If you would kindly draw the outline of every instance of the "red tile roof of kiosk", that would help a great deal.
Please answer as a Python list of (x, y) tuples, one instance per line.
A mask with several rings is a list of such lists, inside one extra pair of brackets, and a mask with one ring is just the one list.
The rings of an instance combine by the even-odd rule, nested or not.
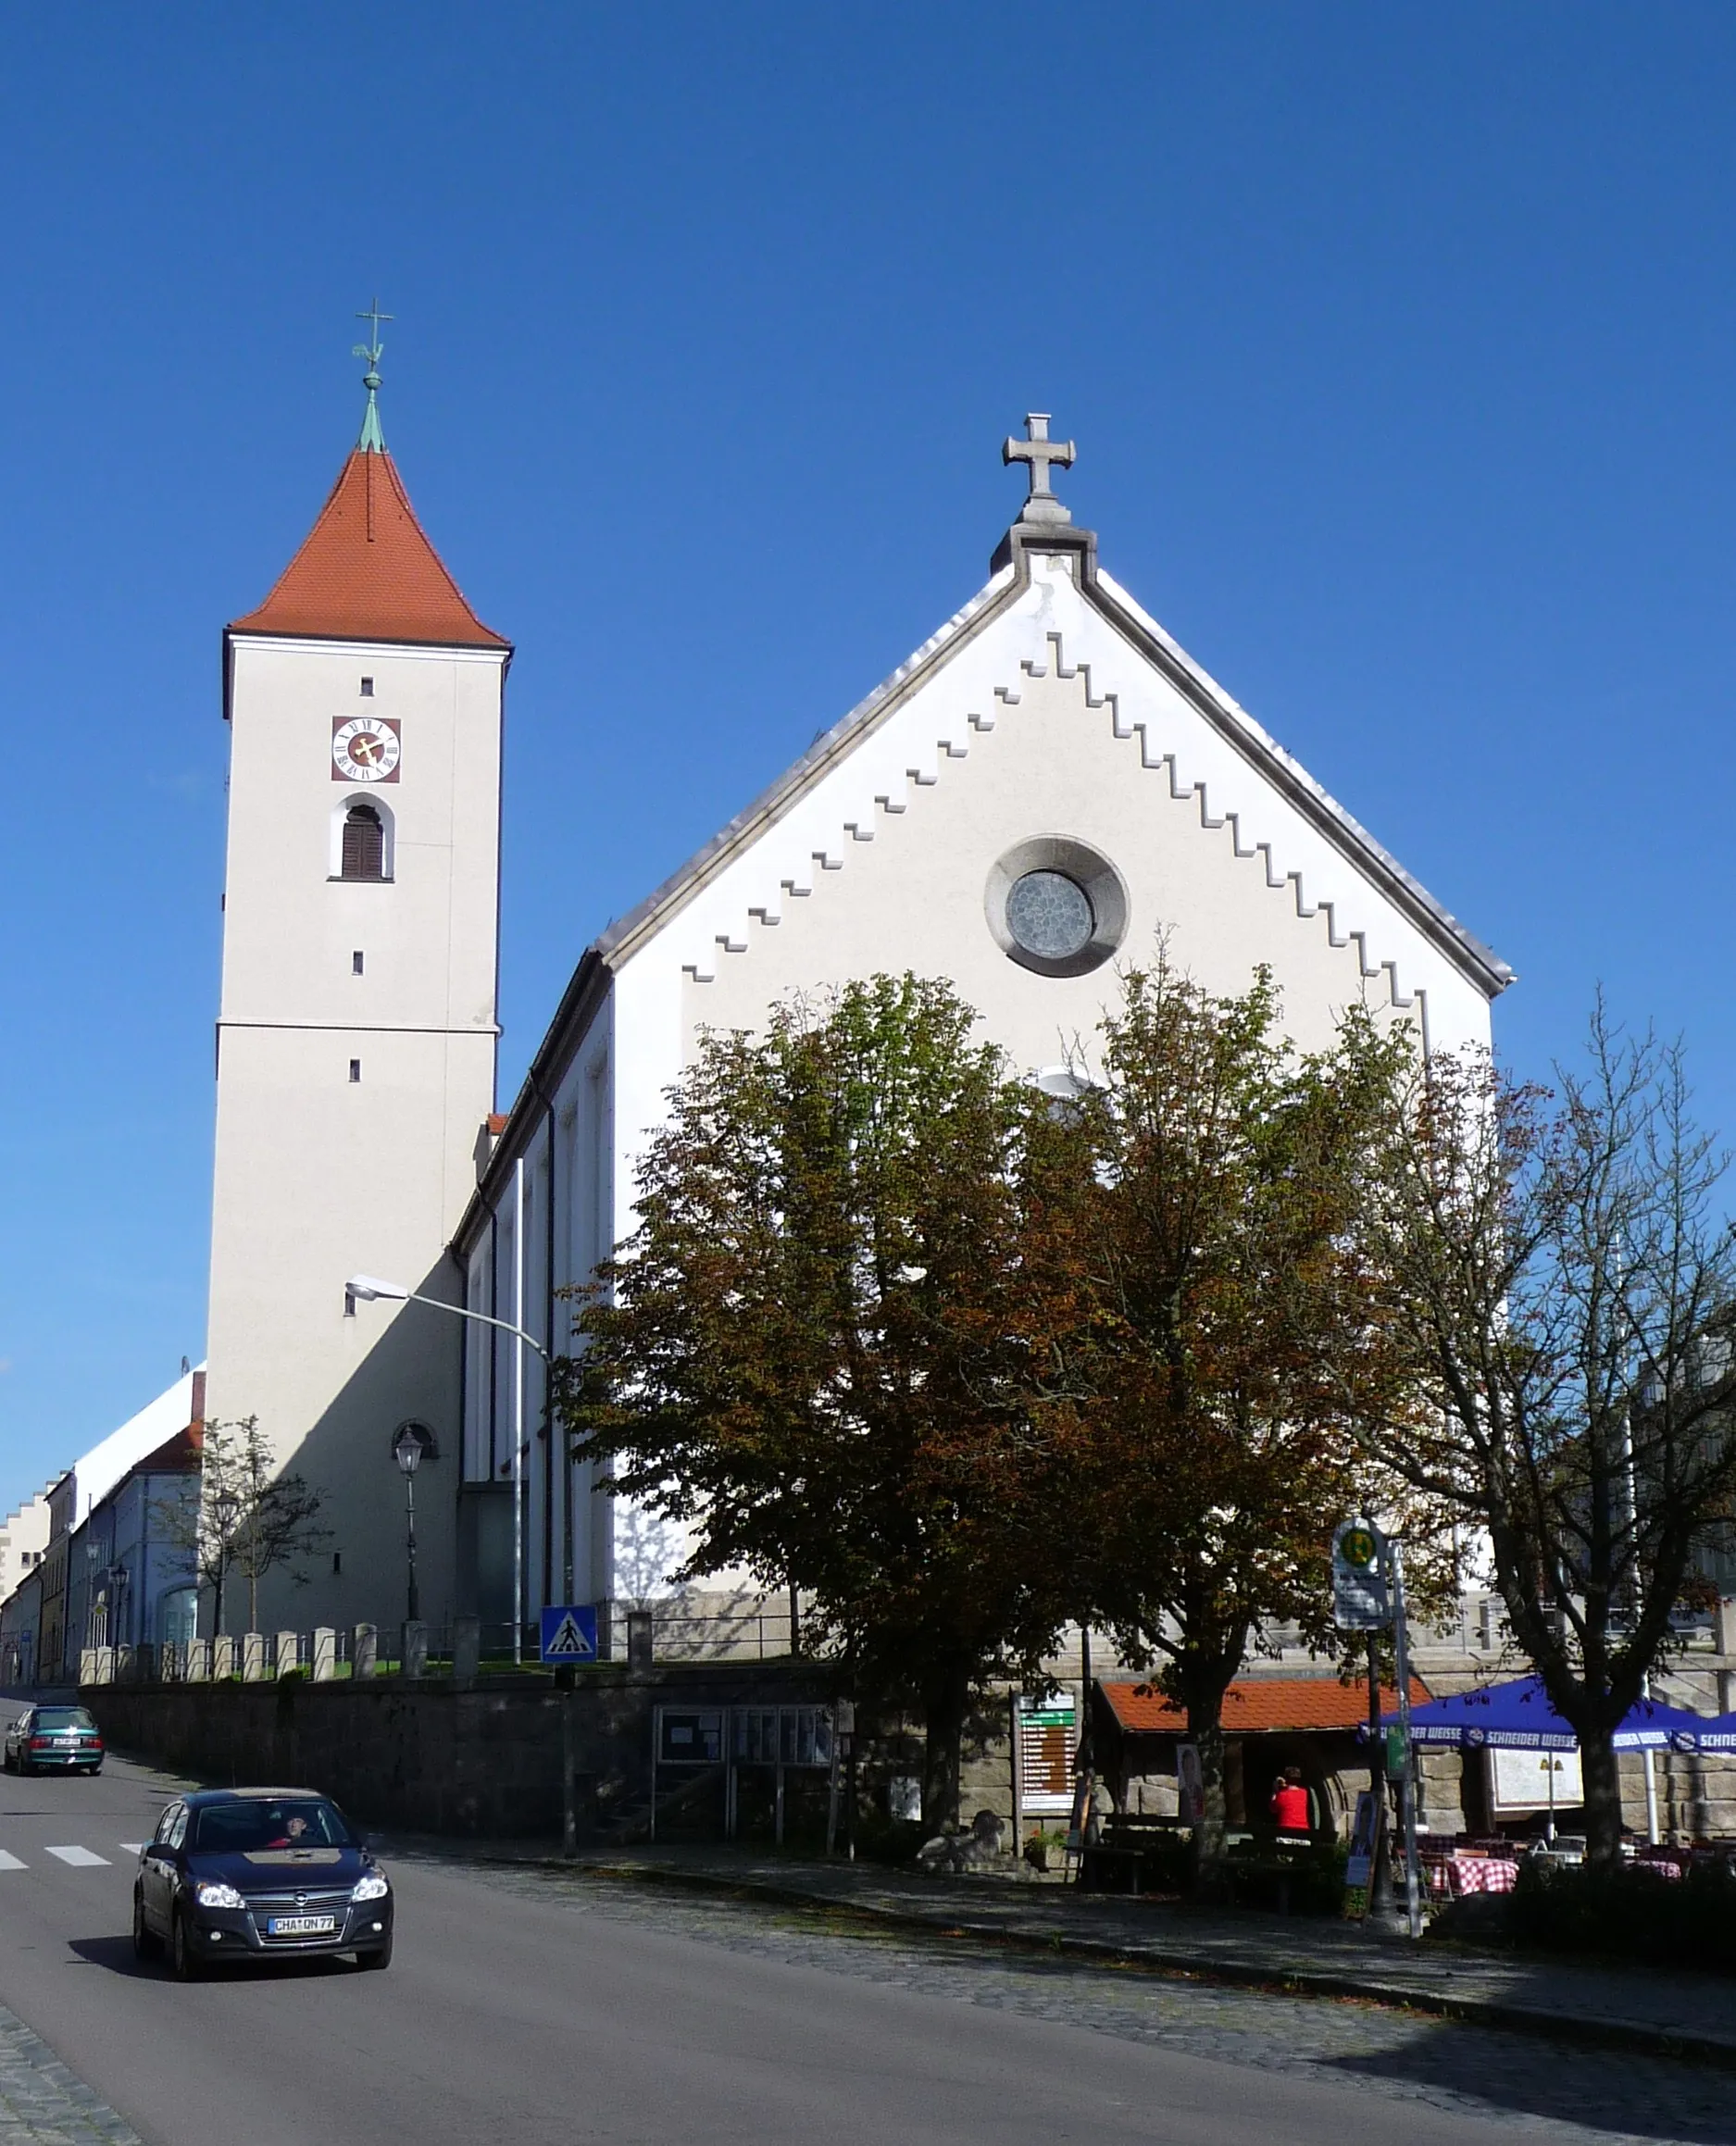
[[(1222, 1717), (1225, 1733), (1239, 1734), (1315, 1730), (1350, 1731), (1368, 1721), (1367, 1681), (1348, 1686), (1328, 1678), (1244, 1678), (1232, 1683), (1226, 1696)], [(1186, 1714), (1149, 1683), (1103, 1681), (1099, 1687), (1122, 1729), (1133, 1733), (1186, 1734)], [(1411, 1677), (1411, 1704), (1423, 1704), (1430, 1696), (1419, 1678)], [(1383, 1686), (1380, 1696), (1382, 1713), (1397, 1707), (1397, 1691)]]

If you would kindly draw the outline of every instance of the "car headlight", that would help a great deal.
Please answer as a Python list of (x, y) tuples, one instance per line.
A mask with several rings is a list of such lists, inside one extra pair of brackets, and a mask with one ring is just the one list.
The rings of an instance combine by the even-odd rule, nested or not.
[(247, 1903), (242, 1893), (231, 1885), (222, 1882), (207, 1881), (197, 1884), (194, 1896), (199, 1906), (210, 1909), (244, 1909)]
[(385, 1875), (376, 1872), (362, 1877), (354, 1887), (351, 1897), (354, 1903), (361, 1903), (384, 1898), (391, 1890)]

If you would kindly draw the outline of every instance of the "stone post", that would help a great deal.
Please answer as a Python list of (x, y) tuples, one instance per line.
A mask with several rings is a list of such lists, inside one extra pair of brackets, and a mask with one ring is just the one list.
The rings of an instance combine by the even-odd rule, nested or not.
[(138, 1673), (138, 1663), (134, 1649), (123, 1644), (110, 1650), (111, 1654), (113, 1680), (119, 1682), (134, 1680)]
[(239, 1643), (234, 1635), (219, 1635), (212, 1642), (212, 1676), (215, 1680), (231, 1679), (238, 1675), (240, 1667)]
[(81, 1650), (78, 1682), (81, 1687), (94, 1684), (99, 1681), (99, 1664), (101, 1650), (88, 1647)]
[(473, 1616), (456, 1618), (454, 1625), (454, 1654), (453, 1674), (455, 1685), (467, 1689), (475, 1685), (480, 1670), (481, 1620)]
[(242, 1677), (244, 1681), (251, 1682), (264, 1680), (266, 1668), (265, 1653), (265, 1635), (250, 1631), (241, 1637)]
[(336, 1669), (336, 1631), (331, 1628), (316, 1628), (312, 1635), (313, 1644), (312, 1677), (314, 1681), (329, 1681), (334, 1679)]
[(292, 1630), (279, 1632), (276, 1637), (276, 1675), (280, 1679), (299, 1668), (299, 1635)]
[(356, 1679), (374, 1678), (378, 1666), (378, 1630), (373, 1624), (358, 1624), (354, 1628), (352, 1651), (352, 1677)]
[(626, 1617), (627, 1638), (627, 1664), (630, 1671), (648, 1671), (653, 1667), (655, 1651), (653, 1616), (649, 1611), (629, 1611)]
[(402, 1628), (401, 1673), (406, 1678), (421, 1678), (427, 1675), (428, 1644), (428, 1626), (423, 1620), (405, 1621)]
[(187, 1653), (186, 1678), (190, 1682), (208, 1682), (212, 1677), (213, 1642), (209, 1640), (194, 1638), (188, 1645)]

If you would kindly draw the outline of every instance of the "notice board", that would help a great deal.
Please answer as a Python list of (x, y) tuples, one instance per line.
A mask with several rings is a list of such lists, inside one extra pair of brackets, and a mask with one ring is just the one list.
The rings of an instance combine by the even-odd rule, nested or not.
[(1018, 1701), (1019, 1758), (1022, 1810), (1029, 1815), (1068, 1815), (1071, 1810), (1074, 1786), (1073, 1761), (1078, 1740), (1076, 1702), (1069, 1696), (1038, 1700), (1022, 1694)]

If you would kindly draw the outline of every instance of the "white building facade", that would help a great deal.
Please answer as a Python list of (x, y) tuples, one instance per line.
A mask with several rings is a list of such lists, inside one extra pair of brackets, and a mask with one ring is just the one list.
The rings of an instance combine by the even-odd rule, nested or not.
[[(1017, 1066), (1039, 1076), (1087, 1051), (1120, 966), (1148, 962), (1165, 933), (1172, 961), (1214, 992), (1240, 992), (1265, 963), (1282, 992), (1285, 1027), (1303, 1047), (1325, 1044), (1342, 1010), (1357, 1002), (1414, 1025), (1425, 1050), (1488, 1044), (1491, 1004), (1512, 973), (1398, 866), (1098, 565), (1095, 537), (1073, 525), (1048, 485), (1048, 464), (1071, 458), (1035, 417), (1007, 458), (1031, 461), (1031, 495), (976, 596), (687, 866), (585, 951), (454, 1238), (466, 1305), (489, 1318), (522, 1322), (553, 1354), (570, 1347), (571, 1305), (559, 1296), (632, 1231), (636, 1157), (704, 1029), (757, 1029), (775, 1002), (881, 971), (948, 978)], [(514, 1471), (516, 1345), (499, 1329), (468, 1327), (465, 1350), (455, 1605), (493, 1622), (511, 1615), (514, 1561), (512, 1480), (521, 1476), (522, 1615), (547, 1602), (641, 1599), (662, 1591), (675, 1551), (565, 1460), (548, 1429), (541, 1359), (525, 1352), (524, 1439)]]

